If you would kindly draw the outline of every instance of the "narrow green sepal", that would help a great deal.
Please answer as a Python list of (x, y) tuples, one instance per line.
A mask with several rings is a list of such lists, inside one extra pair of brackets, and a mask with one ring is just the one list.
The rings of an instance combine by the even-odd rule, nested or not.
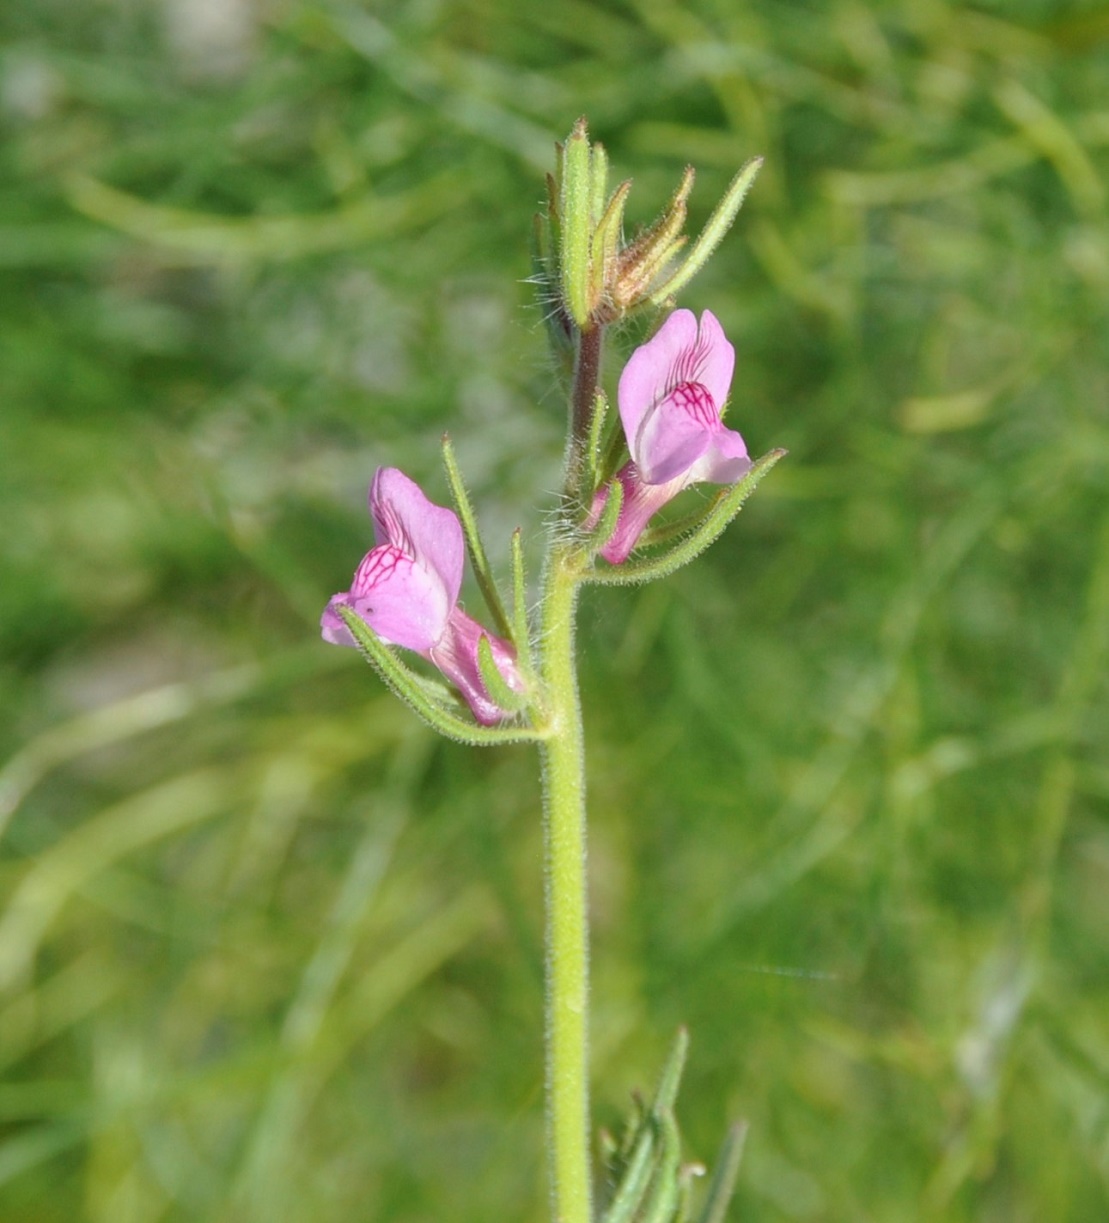
[(743, 1152), (748, 1127), (744, 1121), (730, 1127), (720, 1150), (709, 1186), (706, 1200), (698, 1218), (698, 1223), (724, 1223), (726, 1212), (733, 1193)]
[(533, 665), (527, 610), (526, 576), (522, 542), (522, 533), (520, 528), (515, 528), (511, 538), (511, 558), (513, 581), (513, 626), (512, 639), (517, 651), (517, 661), (525, 676), (532, 675)]
[(580, 118), (564, 147), (559, 208), (561, 233), (559, 259), (562, 294), (569, 314), (578, 328), (586, 328), (590, 318), (590, 254), (592, 229), (590, 215), (592, 195), (591, 188), (591, 156), (585, 120)]
[(478, 664), (479, 672), (488, 694), (495, 704), (508, 712), (515, 713), (525, 708), (529, 702), (527, 694), (517, 692), (508, 685), (496, 664), (488, 635), (483, 633), (478, 640)]
[(607, 191), (608, 169), (608, 159), (606, 150), (601, 143), (593, 143), (591, 150), (590, 183), (590, 220), (592, 225), (596, 225), (604, 210)]
[(632, 183), (630, 179), (620, 184), (614, 192), (593, 233), (591, 251), (591, 282), (594, 302), (602, 306), (607, 304), (611, 314), (612, 306), (609, 295), (616, 281), (619, 249), (622, 236), (624, 211)]
[(623, 501), (624, 492), (622, 482), (614, 479), (608, 486), (608, 494), (598, 522), (589, 535), (589, 547), (593, 553), (599, 552), (610, 540), (616, 528)]
[(481, 592), (500, 635), (512, 640), (513, 630), (494, 580), (477, 524), (475, 515), (466, 490), (449, 435), (444, 433), (442, 440), (443, 461), (452, 496), (462, 527), (471, 564)]
[(587, 457), (591, 489), (596, 489), (601, 482), (600, 463), (601, 441), (608, 415), (609, 407), (607, 397), (602, 389), (598, 389), (594, 399), (594, 408), (590, 423)]
[(448, 738), (471, 745), (493, 745), (546, 738), (545, 733), (530, 726), (484, 727), (460, 717), (443, 702), (448, 690), (442, 689), (443, 697), (425, 680), (408, 669), (351, 608), (340, 606), (337, 610), (367, 661), (372, 665), (388, 688), (403, 701), (427, 724)]
[(599, 460), (597, 478), (595, 482), (598, 486), (612, 479), (628, 454), (624, 430), (617, 426), (610, 431), (607, 442), (604, 447), (604, 452)]
[(683, 1025), (678, 1030), (658, 1082), (650, 1110), (657, 1118), (673, 1111), (686, 1061), (689, 1047), (689, 1038), (688, 1029)]
[(729, 488), (721, 491), (708, 506), (692, 531), (672, 548), (662, 554), (599, 569), (592, 569), (583, 575), (582, 581), (598, 584), (619, 585), (641, 583), (666, 576), (693, 560), (720, 536), (764, 477), (787, 453), (784, 449), (775, 449), (758, 459), (744, 478)]
[(741, 167), (686, 258), (674, 274), (650, 294), (649, 301), (656, 306), (660, 306), (680, 292), (706, 263), (731, 226), (763, 163), (763, 157), (756, 157), (749, 160)]
[(680, 1134), (672, 1112), (668, 1111), (656, 1117), (661, 1139), (651, 1191), (642, 1214), (643, 1223), (670, 1223), (676, 1213), (680, 1195)]
[(677, 1032), (649, 1106), (637, 1095), (621, 1143), (609, 1165), (619, 1177), (619, 1187), (601, 1223), (626, 1223), (633, 1219), (647, 1223), (670, 1223), (681, 1195), (680, 1160), (680, 1138), (673, 1111), (690, 1042), (684, 1025)]
[(647, 1125), (649, 1113), (639, 1092), (632, 1092), (632, 1106), (625, 1121), (619, 1156), (620, 1160), (626, 1163), (630, 1158), (633, 1151), (636, 1147)]
[(602, 1219), (602, 1223), (628, 1223), (637, 1215), (650, 1186), (655, 1148), (655, 1136), (653, 1127), (647, 1126), (642, 1128), (637, 1142), (628, 1159), (617, 1191)]

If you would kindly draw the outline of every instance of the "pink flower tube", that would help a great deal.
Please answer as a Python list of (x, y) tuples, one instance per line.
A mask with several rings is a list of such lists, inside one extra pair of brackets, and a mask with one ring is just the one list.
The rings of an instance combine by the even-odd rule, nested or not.
[(480, 637), (487, 636), (497, 668), (513, 691), (525, 689), (511, 644), (486, 630), (457, 606), (466, 550), (461, 525), (453, 510), (430, 503), (417, 484), (395, 468), (379, 468), (370, 487), (369, 503), (377, 545), (364, 557), (353, 578), (350, 590), (333, 596), (321, 616), (321, 632), (327, 642), (351, 647), (357, 644), (336, 608), (348, 606), (386, 643), (412, 649), (433, 663), (467, 700), (477, 722), (490, 726), (510, 715), (489, 697), (477, 663)]
[[(684, 489), (695, 482), (729, 484), (741, 479), (752, 467), (742, 435), (723, 426), (722, 415), (734, 370), (735, 353), (714, 314), (704, 310), (699, 325), (693, 312), (683, 309), (674, 311), (654, 337), (635, 351), (622, 372), (618, 389), (619, 410), (631, 458), (616, 475), (623, 487), (623, 500), (614, 533), (600, 553), (609, 563), (621, 564), (630, 554), (653, 514)], [(596, 523), (608, 495), (604, 488), (596, 495), (589, 522)]]

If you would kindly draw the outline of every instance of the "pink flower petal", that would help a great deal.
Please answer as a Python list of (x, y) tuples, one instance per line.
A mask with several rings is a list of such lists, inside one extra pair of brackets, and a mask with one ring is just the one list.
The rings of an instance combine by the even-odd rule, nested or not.
[[(616, 528), (600, 555), (615, 565), (627, 559), (652, 516), (683, 489), (696, 482), (732, 483), (744, 476), (751, 466), (742, 436), (722, 424), (721, 416), (734, 372), (735, 352), (713, 313), (704, 311), (699, 322), (689, 310), (677, 310), (671, 314), (657, 334), (631, 356), (619, 380), (619, 410), (632, 460), (618, 474), (625, 494)], [(597, 521), (608, 494), (602, 489), (596, 496), (586, 527)]]
[(706, 390), (698, 383), (683, 383), (675, 388), (644, 416), (639, 433), (629, 446), (641, 479), (648, 484), (664, 484), (687, 472), (710, 447), (713, 432), (719, 429), (718, 413)]
[(414, 559), (443, 585), (445, 600), (452, 606), (457, 602), (462, 582), (465, 548), (461, 525), (453, 510), (433, 504), (424, 494), (417, 484), (397, 468), (379, 468), (370, 489), (369, 499), (377, 543), (390, 543)]
[(734, 371), (735, 359), (735, 349), (725, 336), (722, 327), (711, 311), (705, 310), (701, 317), (697, 347), (698, 353), (696, 374), (691, 380), (701, 383), (708, 391), (716, 407), (717, 417), (721, 415), (729, 393)]
[(330, 599), (321, 616), (321, 633), (324, 640), (332, 644), (351, 647), (356, 647), (356, 642), (337, 610), (339, 606), (349, 606), (349, 593), (337, 594)]
[(429, 651), (441, 638), (453, 605), (446, 597), (446, 590), (438, 577), (394, 545), (380, 545), (365, 556), (354, 577), (347, 602), (383, 641), (421, 652)]
[(688, 378), (675, 372), (681, 367), (683, 355), (695, 349), (698, 329), (695, 315), (685, 308), (673, 312), (653, 338), (635, 350), (622, 371), (618, 388), (618, 406), (626, 437), (630, 440), (638, 435), (644, 415), (677, 384)]
[(686, 475), (687, 483), (706, 482), (720, 484), (732, 484), (744, 477), (752, 466), (744, 440), (739, 433), (721, 426), (712, 433), (709, 448), (691, 467)]

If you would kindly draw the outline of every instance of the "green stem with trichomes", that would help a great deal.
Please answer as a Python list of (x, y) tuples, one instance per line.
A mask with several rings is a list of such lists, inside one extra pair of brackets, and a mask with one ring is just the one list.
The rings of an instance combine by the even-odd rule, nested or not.
[(545, 571), (540, 630), (542, 688), (545, 695), (545, 735), (540, 744), (544, 801), (544, 869), (546, 912), (546, 1058), (548, 1137), (554, 1223), (592, 1223), (589, 1115), (587, 846), (584, 736), (574, 653), (574, 632), (578, 590), (590, 560), (584, 542), (573, 540), (574, 522), (592, 489), (582, 487), (588, 476), (585, 455), (597, 399), (604, 331), (598, 324), (577, 332), (575, 369), (570, 404), (570, 437), (566, 458), (563, 522), (552, 537)]
[(554, 1220), (558, 1223), (588, 1223), (591, 1217), (588, 1064), (588, 937), (586, 856), (585, 765), (581, 710), (574, 659), (574, 619), (582, 561), (581, 552), (555, 543), (548, 561), (542, 623), (544, 689), (548, 703), (548, 735), (540, 744), (544, 797), (544, 838), (546, 914), (546, 1045), (547, 1105)]

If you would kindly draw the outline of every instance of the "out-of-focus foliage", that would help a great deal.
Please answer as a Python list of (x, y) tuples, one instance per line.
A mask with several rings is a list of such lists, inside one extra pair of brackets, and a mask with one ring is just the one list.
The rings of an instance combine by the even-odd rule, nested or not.
[(1109, 23), (1103, 3), (719, 0), (437, 0), (356, 4), (327, 0), (9, 0), (0, 9), (0, 813), (5, 825), (0, 881), (0, 1212), (6, 1223), (542, 1219), (543, 1213), (538, 786), (527, 748), (478, 752), (437, 741), (388, 697), (358, 657), (317, 642), (317, 614), (369, 545), (364, 490), (377, 463), (398, 464), (444, 500), (437, 437), (449, 427), (496, 552), (521, 523), (536, 554), (557, 474), (563, 413), (526, 283), (528, 230), (555, 139), (585, 111), (620, 175), (635, 175), (631, 219), (650, 220), (689, 160), (698, 166), (694, 228), (745, 157), (768, 159), (735, 229), (684, 303), (719, 315), (741, 354), (729, 417), (757, 453), (780, 444), (791, 451), (713, 552), (663, 585), (588, 595), (581, 634), (592, 784), (596, 1120), (616, 1124), (631, 1086), (650, 1080), (679, 1021), (694, 1037), (679, 1113), (690, 1152), (708, 1159), (730, 1117), (750, 1121), (735, 1220), (1082, 1220), (1109, 1217), (1109, 227)]

